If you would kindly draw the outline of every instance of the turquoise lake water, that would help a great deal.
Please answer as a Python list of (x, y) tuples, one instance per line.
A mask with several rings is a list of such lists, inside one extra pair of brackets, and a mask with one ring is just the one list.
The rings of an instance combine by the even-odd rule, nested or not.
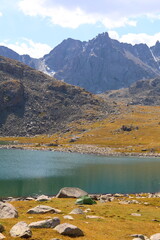
[(121, 157), (106, 157), (91, 155), (87, 155), (72, 153), (65, 153), (46, 151), (40, 151), (18, 150), (11, 149), (11, 150), (0, 149), (0, 197), (13, 196), (26, 196), (43, 194), (52, 195), (57, 194), (60, 188), (65, 187), (78, 187), (90, 193), (127, 193), (150, 192), (156, 192), (160, 191), (160, 158)]

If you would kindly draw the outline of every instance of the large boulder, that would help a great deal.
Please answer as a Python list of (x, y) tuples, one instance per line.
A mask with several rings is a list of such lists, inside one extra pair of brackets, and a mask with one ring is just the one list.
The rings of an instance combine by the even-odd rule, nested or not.
[(148, 237), (142, 234), (134, 234), (130, 236), (135, 238), (131, 240), (150, 240)]
[(60, 219), (56, 217), (55, 218), (46, 220), (39, 221), (30, 223), (29, 226), (29, 227), (34, 228), (53, 228), (60, 224)]
[(88, 195), (88, 193), (78, 188), (70, 187), (64, 187), (66, 188), (62, 188), (59, 192), (56, 197), (59, 198), (78, 198), (83, 196)]
[(14, 218), (18, 217), (18, 213), (14, 206), (8, 203), (6, 203), (0, 202), (0, 219), (13, 218)]
[(32, 214), (37, 214), (52, 213), (60, 213), (61, 211), (57, 209), (53, 208), (49, 206), (43, 205), (39, 205), (33, 208), (28, 210), (27, 213)]
[(152, 235), (150, 238), (150, 240), (160, 240), (160, 233), (159, 233)]
[(62, 235), (65, 235), (73, 237), (84, 236), (84, 235), (83, 231), (76, 226), (71, 224), (66, 223), (62, 223), (64, 224), (61, 224), (55, 227), (55, 230)]
[(18, 222), (18, 223), (14, 225), (10, 231), (10, 235), (13, 237), (28, 238), (30, 238), (32, 235), (32, 233), (29, 226), (26, 224), (28, 223), (26, 223), (22, 221), (23, 222)]

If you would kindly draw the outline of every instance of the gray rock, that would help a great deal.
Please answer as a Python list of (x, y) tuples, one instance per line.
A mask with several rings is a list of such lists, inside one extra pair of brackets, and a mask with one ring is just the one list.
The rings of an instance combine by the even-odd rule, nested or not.
[(160, 197), (160, 192), (158, 192), (156, 193), (155, 194), (156, 197)]
[(51, 200), (51, 198), (45, 195), (40, 195), (42, 196), (38, 196), (36, 200), (37, 201), (46, 201)]
[(91, 210), (92, 209), (88, 208), (84, 210), (84, 213), (87, 213), (91, 211)]
[(0, 225), (0, 233), (1, 233), (4, 231), (4, 227), (1, 223)]
[(29, 227), (34, 228), (53, 228), (60, 224), (60, 219), (56, 217), (55, 218), (46, 220), (39, 221), (30, 223), (29, 226)]
[(60, 240), (62, 239), (54, 238), (52, 239), (50, 240)]
[(148, 240), (150, 239), (146, 236), (142, 234), (134, 234), (130, 236), (135, 238), (133, 239), (135, 240)]
[(78, 198), (83, 196), (88, 195), (88, 193), (78, 188), (70, 187), (64, 187), (66, 188), (62, 188), (59, 192), (56, 197), (59, 198)]
[(84, 211), (82, 209), (78, 208), (74, 209), (69, 213), (72, 214), (84, 214)]
[(87, 215), (86, 218), (91, 219), (104, 219), (104, 217), (93, 215)]
[(140, 217), (142, 215), (139, 213), (131, 213), (132, 216)]
[(28, 197), (24, 200), (28, 201), (32, 201), (36, 199), (32, 197)]
[(60, 213), (61, 211), (57, 209), (53, 208), (49, 206), (43, 205), (39, 205), (33, 208), (28, 210), (27, 213), (32, 214), (37, 214), (52, 213)]
[(6, 238), (1, 232), (0, 235), (0, 240), (2, 240)]
[(152, 221), (156, 222), (160, 222), (160, 220), (156, 219), (152, 219)]
[(159, 233), (152, 235), (150, 238), (150, 240), (160, 240), (160, 233)]
[(64, 224), (61, 224), (55, 227), (55, 230), (62, 235), (65, 235), (73, 237), (84, 236), (84, 235), (83, 231), (76, 226), (71, 224), (66, 223), (62, 223)]
[(119, 204), (125, 205), (129, 204), (128, 201), (120, 201)]
[(126, 200), (118, 202), (121, 204), (138, 204), (140, 203), (136, 200), (129, 200), (125, 201)]
[(113, 195), (115, 196), (113, 197), (123, 197), (125, 195), (117, 193)]
[(18, 217), (18, 213), (14, 206), (13, 207), (10, 203), (6, 203), (0, 202), (0, 219), (13, 218), (14, 218)]
[(143, 240), (141, 238), (135, 237), (137, 238), (133, 238), (132, 240)]
[(13, 237), (28, 238), (30, 238), (32, 235), (32, 233), (29, 226), (26, 224), (28, 223), (26, 223), (22, 221), (23, 222), (19, 222), (15, 225), (14, 225), (10, 231), (10, 235)]
[(66, 216), (63, 216), (64, 219), (73, 220), (74, 218), (73, 217), (69, 215), (64, 215)]

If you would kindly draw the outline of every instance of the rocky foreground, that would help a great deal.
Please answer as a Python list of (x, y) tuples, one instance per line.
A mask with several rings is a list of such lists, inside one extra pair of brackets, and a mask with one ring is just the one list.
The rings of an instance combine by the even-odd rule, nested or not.
[[(75, 206), (75, 199), (88, 194), (83, 190), (76, 188), (64, 188), (55, 196), (47, 196), (43, 195), (34, 197), (18, 198), (14, 198), (10, 197), (5, 199), (1, 199), (0, 206), (0, 239), (5, 239), (28, 238), (36, 240), (71, 239), (72, 237), (85, 240), (94, 239), (104, 240), (109, 239), (154, 240), (160, 240), (160, 193), (134, 194), (135, 195), (121, 194), (105, 194), (89, 195), (92, 199), (96, 200), (96, 204), (88, 206), (84, 204)], [(137, 228), (140, 232), (135, 232)]]

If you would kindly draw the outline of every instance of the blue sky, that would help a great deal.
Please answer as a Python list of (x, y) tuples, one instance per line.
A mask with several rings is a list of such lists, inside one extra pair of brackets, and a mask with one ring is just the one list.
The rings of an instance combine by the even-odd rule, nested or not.
[(122, 42), (127, 42), (133, 44), (139, 43), (141, 42), (151, 46), (155, 44), (157, 40), (160, 40), (160, 0), (99, 0), (42, 0), (0, 0), (0, 44), (8, 47), (14, 50), (20, 54), (28, 54), (33, 57), (41, 57), (48, 52), (65, 39), (70, 37), (76, 39), (87, 41), (93, 38), (103, 32), (108, 32), (111, 38), (117, 39)]

